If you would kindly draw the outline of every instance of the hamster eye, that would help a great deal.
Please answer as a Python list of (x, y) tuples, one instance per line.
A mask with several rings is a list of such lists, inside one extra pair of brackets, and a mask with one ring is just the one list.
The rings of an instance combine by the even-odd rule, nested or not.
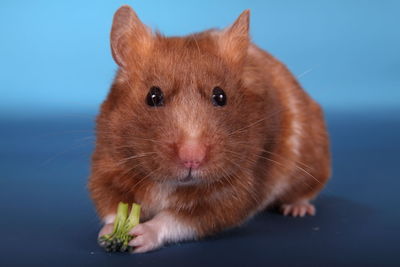
[(227, 98), (224, 91), (219, 87), (215, 87), (212, 92), (212, 102), (214, 106), (224, 106), (226, 104)]
[(155, 86), (151, 87), (147, 95), (146, 100), (146, 101), (148, 105), (153, 107), (158, 106), (163, 106), (164, 104), (163, 100), (164, 100), (163, 92), (162, 91), (159, 87)]

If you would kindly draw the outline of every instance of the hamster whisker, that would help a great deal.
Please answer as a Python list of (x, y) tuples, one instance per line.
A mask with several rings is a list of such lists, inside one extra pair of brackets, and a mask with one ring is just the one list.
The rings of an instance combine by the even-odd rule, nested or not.
[(123, 177), (129, 173), (133, 170), (135, 169), (136, 165), (132, 166), (130, 166), (126, 171), (122, 172), (122, 174), (116, 178), (114, 179), (118, 180)]
[(43, 161), (41, 165), (45, 165), (52, 161), (58, 157), (65, 154), (66, 153), (70, 152), (79, 148), (81, 148), (88, 145), (91, 145), (91, 143), (82, 143), (75, 145), (54, 155), (50, 157), (44, 161)]
[(230, 136), (231, 136), (235, 134), (251, 127), (257, 124), (266, 120), (268, 118), (264, 118), (260, 119), (246, 126), (239, 129), (235, 130), (232, 132), (227, 135)]
[[(275, 153), (263, 149), (259, 149), (262, 150), (264, 152), (274, 155), (283, 159), (284, 160), (294, 163), (294, 167), (301, 171), (305, 174), (309, 176), (315, 180), (316, 182), (321, 183), (318, 179), (306, 170), (298, 165), (299, 164), (301, 164), (311, 169), (311, 168), (306, 165), (306, 164), (293, 160), (289, 160)], [(239, 157), (239, 159), (245, 160), (252, 163), (256, 163), (253, 159), (253, 161), (247, 158), (242, 157), (242, 155), (233, 151), (232, 151), (225, 149), (226, 152), (230, 153)], [(260, 158), (262, 158), (274, 163), (284, 168), (285, 166), (284, 164), (278, 161), (259, 155), (254, 155)]]
[[(41, 134), (36, 137), (40, 138), (38, 137), (43, 137), (56, 136), (66, 134), (83, 133), (89, 133), (87, 132), (93, 133), (93, 130), (69, 130), (67, 131), (51, 132), (49, 133)], [(93, 134), (92, 136), (94, 137)]]
[(132, 189), (135, 188), (147, 178), (149, 177), (156, 172), (159, 171), (160, 167), (159, 167), (154, 170), (150, 172), (139, 180), (139, 181), (132, 186)]
[[(231, 182), (233, 181), (243, 189), (249, 192), (249, 194), (253, 200), (257, 203), (260, 202), (256, 199), (255, 195), (256, 195), (252, 186), (250, 185), (252, 184), (245, 184), (241, 178), (238, 174), (232, 173), (231, 175), (227, 174), (223, 168), (218, 169), (220, 170), (225, 174), (222, 176), (223, 181), (227, 181), (231, 186), (233, 188), (235, 188), (234, 184)], [(232, 163), (234, 162), (228, 159), (227, 160)], [(238, 199), (239, 198), (235, 196), (235, 198), (236, 198)]]
[(303, 72), (298, 75), (297, 76), (298, 80), (299, 79), (308, 74), (314, 70), (314, 68), (311, 68)]
[[(286, 110), (288, 110), (288, 108), (281, 108), (269, 114), (268, 116), (258, 120), (246, 126), (239, 129), (235, 130), (232, 132), (228, 134), (228, 136), (232, 136), (234, 134), (238, 132), (242, 132), (243, 130), (247, 130), (247, 129), (252, 127), (258, 124), (259, 123), (271, 118), (271, 117), (280, 113)], [(281, 129), (280, 126), (279, 129)]]
[[(266, 150), (263, 149), (263, 152), (276, 156), (287, 161), (290, 161), (289, 159), (285, 158), (282, 156), (276, 153)], [(298, 161), (292, 159), (291, 162), (292, 160), (295, 163), (300, 164), (309, 169), (311, 169), (313, 168), (309, 166), (302, 162)]]
[(230, 150), (225, 149), (223, 150), (229, 154), (236, 156), (235, 158), (237, 158), (239, 160), (244, 160), (248, 162), (253, 164), (257, 163), (257, 161), (249, 159), (250, 158), (243, 157), (243, 155)]
[[(149, 138), (144, 138), (136, 136), (128, 135), (124, 135), (121, 134), (117, 136), (133, 139), (143, 140), (159, 144), (163, 144), (163, 142), (153, 139)], [(116, 133), (108, 132), (101, 132), (104, 133), (114, 134)], [(109, 139), (111, 139), (111, 137), (106, 138)], [(134, 144), (136, 143), (131, 143)], [(128, 144), (130, 144), (129, 142)]]
[[(303, 168), (298, 166), (297, 164), (294, 164), (294, 167), (298, 169), (308, 175), (312, 178), (317, 182), (321, 184), (321, 182), (315, 177)], [(267, 157), (264, 157), (260, 155), (255, 155), (258, 157), (263, 158), (269, 161), (274, 162), (279, 165), (283, 167), (284, 169), (285, 165), (284, 164), (279, 162), (275, 160), (273, 160)]]
[(159, 144), (163, 144), (163, 142), (153, 139), (147, 138), (143, 138), (134, 136), (130, 136), (131, 138), (136, 139), (148, 141), (153, 142)]
[[(134, 149), (136, 144), (137, 143), (127, 143), (126, 145), (116, 146), (112, 147), (117, 150), (119, 149), (123, 149), (125, 148)], [(160, 144), (165, 145), (163, 144), (165, 143), (159, 142)]]
[[(126, 184), (123, 186), (124, 188), (129, 187), (126, 183), (129, 183), (133, 180), (127, 179), (121, 181), (120, 179), (127, 176), (139, 166), (143, 165), (143, 163), (138, 163), (140, 164), (137, 164), (128, 168), (126, 171), (122, 172), (122, 174), (116, 177), (115, 180), (119, 181), (122, 184)], [(129, 193), (127, 192), (123, 193), (125, 194)]]
[[(260, 157), (267, 160), (273, 163), (274, 163), (280, 167), (281, 167), (281, 170), (283, 170), (285, 169), (285, 165), (280, 162), (267, 158), (263, 157)], [(239, 159), (243, 159), (247, 161), (253, 163), (257, 163), (253, 160), (247, 159), (248, 158), (239, 157)], [(303, 176), (304, 174), (309, 175), (311, 175), (312, 178), (316, 178), (314, 177), (310, 174), (307, 171), (303, 170)], [(305, 182), (304, 182), (308, 187), (312, 188), (312, 186)], [(299, 166), (293, 165), (297, 168)], [(315, 180), (318, 182), (320, 182), (317, 179)], [(283, 174), (282, 171), (281, 173)]]
[[(302, 162), (291, 159), (284, 158), (284, 157), (278, 154), (262, 148), (256, 148), (256, 150), (260, 152), (264, 152), (275, 156), (280, 158), (286, 161), (288, 161), (296, 163), (301, 165), (311, 170), (313, 168)], [(234, 143), (236, 144), (243, 145), (245, 147), (249, 147), (254, 149), (255, 148), (254, 145), (248, 143), (244, 143), (244, 142), (242, 143)]]
[(246, 167), (241, 166), (235, 162), (228, 159), (227, 159), (229, 162), (238, 167), (238, 170), (242, 170), (243, 172), (243, 170), (250, 171), (252, 170)]
[(134, 155), (123, 159), (118, 161), (116, 164), (117, 165), (123, 164), (132, 159), (142, 158), (147, 157), (154, 154), (158, 154), (155, 152), (146, 152), (148, 153), (143, 153), (138, 155)]
[(295, 165), (295, 169), (296, 168), (300, 170), (311, 177), (317, 182), (320, 184), (322, 184), (318, 179), (303, 168), (297, 165)]
[(222, 172), (222, 176), (221, 176), (223, 180), (224, 181), (219, 180), (218, 180), (221, 184), (225, 184), (222, 182), (225, 181), (228, 182), (233, 188), (233, 185), (231, 181), (230, 176), (225, 170), (224, 168), (220, 167), (218, 167), (217, 170), (217, 172)]

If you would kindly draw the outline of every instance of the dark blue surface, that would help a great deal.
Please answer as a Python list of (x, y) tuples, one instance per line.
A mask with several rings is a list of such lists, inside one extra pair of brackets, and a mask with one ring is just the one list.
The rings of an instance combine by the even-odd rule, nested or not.
[(0, 119), (0, 157), (1, 161), (0, 198), (0, 227), (1, 231), (0, 254), (0, 267), (12, 264), (80, 265), (161, 266), (235, 266), (318, 265), (359, 265), (372, 264), (377, 265), (400, 264), (399, 247), (400, 233), (399, 190), (400, 186), (399, 163), (400, 112), (371, 112), (360, 113), (327, 112), (333, 151), (334, 175), (331, 181), (316, 202), (318, 211), (316, 216), (299, 219), (285, 217), (273, 212), (263, 212), (242, 227), (202, 241), (173, 245), (145, 255), (108, 254), (96, 245), (96, 236), (100, 226), (85, 187), (89, 169), (89, 159), (93, 144), (93, 116), (89, 114), (80, 116), (62, 116), (44, 119)]

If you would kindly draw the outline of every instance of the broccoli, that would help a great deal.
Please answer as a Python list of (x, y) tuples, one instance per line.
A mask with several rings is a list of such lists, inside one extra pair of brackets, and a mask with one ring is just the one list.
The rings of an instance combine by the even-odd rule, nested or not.
[(128, 215), (128, 208), (129, 208), (127, 203), (120, 202), (118, 205), (116, 218), (114, 222), (114, 227), (112, 233), (101, 236), (98, 241), (100, 246), (104, 248), (108, 252), (125, 252), (127, 251), (132, 252), (133, 248), (127, 244), (135, 237), (129, 235), (129, 231), (134, 227), (139, 224), (140, 211), (141, 207), (140, 205), (133, 203), (129, 216)]

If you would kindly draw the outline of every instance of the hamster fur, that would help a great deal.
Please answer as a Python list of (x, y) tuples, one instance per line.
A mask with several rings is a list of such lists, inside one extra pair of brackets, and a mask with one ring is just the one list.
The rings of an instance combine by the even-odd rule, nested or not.
[[(165, 37), (159, 33), (154, 33), (143, 24), (130, 6), (123, 6), (115, 13), (111, 33), (111, 45), (113, 58), (119, 66), (114, 82), (97, 118), (96, 145), (92, 160), (92, 169), (88, 187), (97, 210), (104, 223), (100, 236), (111, 231), (117, 205), (121, 201), (130, 203), (134, 202), (142, 204), (141, 224), (131, 230), (131, 234), (137, 236), (130, 243), (138, 253), (156, 249), (167, 243), (200, 238), (240, 225), (258, 212), (273, 206), (279, 208), (284, 215), (301, 216), (314, 215), (316, 209), (310, 202), (323, 187), (330, 175), (330, 155), (328, 138), (321, 107), (309, 97), (286, 67), (276, 59), (251, 42), (249, 36), (249, 11), (244, 11), (232, 25), (222, 30), (211, 30), (183, 37)], [(156, 87), (162, 103), (151, 106), (147, 101), (150, 89)], [(218, 104), (212, 99), (217, 86), (220, 90), (216, 97), (223, 97), (225, 102)]]

